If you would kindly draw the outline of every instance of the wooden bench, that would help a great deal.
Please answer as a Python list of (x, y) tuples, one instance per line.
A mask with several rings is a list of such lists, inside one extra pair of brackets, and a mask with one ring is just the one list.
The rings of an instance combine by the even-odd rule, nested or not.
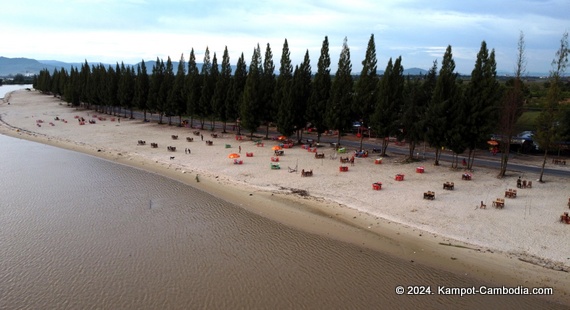
[(151, 143), (151, 147), (154, 148), (158, 148), (158, 144), (156, 143)]
[(309, 177), (313, 176), (313, 171), (312, 169), (308, 171), (305, 171), (304, 168), (301, 172), (301, 176), (304, 177)]
[(319, 159), (319, 158), (323, 159), (325, 158), (325, 154), (323, 153), (315, 153), (315, 158)]
[(146, 143), (146, 141), (142, 140), (138, 140), (138, 145), (145, 145)]
[(206, 145), (211, 146), (213, 145), (213, 141), (209, 140), (204, 141), (206, 142)]
[(171, 137), (173, 140), (177, 140), (178, 139), (178, 135), (171, 135)]
[(176, 147), (172, 146), (167, 146), (167, 150), (172, 152), (176, 151)]
[(187, 142), (193, 142), (193, 138), (191, 137), (186, 137)]
[(446, 190), (454, 190), (454, 182), (447, 182), (443, 183), (443, 189)]

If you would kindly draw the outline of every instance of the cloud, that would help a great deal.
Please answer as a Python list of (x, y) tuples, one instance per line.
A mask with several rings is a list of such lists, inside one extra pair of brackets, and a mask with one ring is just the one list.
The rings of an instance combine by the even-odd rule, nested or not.
[(498, 68), (509, 70), (513, 68), (519, 31), (524, 31), (529, 55), (528, 70), (548, 71), (562, 34), (568, 27), (567, 13), (570, 7), (566, 0), (549, 0), (457, 1), (435, 0), (428, 2), (416, 0), (385, 1), (369, 0), (323, 0), (255, 1), (141, 0), (81, 0), (72, 2), (60, 0), (32, 0), (15, 2), (3, 7), (3, 39), (10, 44), (2, 49), (7, 57), (56, 58), (63, 60), (123, 61), (127, 62), (171, 56), (174, 60), (194, 47), (198, 60), (207, 46), (220, 57), (227, 45), (233, 64), (242, 52), (248, 63), (254, 47), (259, 43), (263, 50), (268, 42), (271, 46), (275, 64), (279, 63), (283, 41), (288, 40), (293, 62), (299, 64), (308, 49), (315, 70), (324, 36), (329, 36), (331, 63), (334, 71), (344, 37), (348, 38), (354, 72), (359, 72), (370, 34), (375, 35), (379, 69), (384, 67), (390, 57), (395, 58), (401, 55), (405, 66), (430, 68), (434, 59), (440, 58), (448, 44), (452, 46), (458, 71), (468, 73), (472, 70), (481, 42), (485, 40), (489, 48), (496, 48)]

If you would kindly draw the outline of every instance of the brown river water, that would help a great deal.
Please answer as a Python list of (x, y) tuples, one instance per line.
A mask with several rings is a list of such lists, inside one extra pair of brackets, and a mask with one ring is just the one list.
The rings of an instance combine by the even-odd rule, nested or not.
[[(483, 284), (470, 278), (416, 264), (379, 252), (287, 227), (176, 181), (154, 174), (82, 154), (0, 135), (0, 309), (419, 309), (566, 309), (538, 298), (526, 296), (450, 296), (437, 294), (436, 284), (463, 287), (479, 286)], [(433, 294), (426, 296), (402, 296), (395, 293), (396, 285), (431, 285)]]

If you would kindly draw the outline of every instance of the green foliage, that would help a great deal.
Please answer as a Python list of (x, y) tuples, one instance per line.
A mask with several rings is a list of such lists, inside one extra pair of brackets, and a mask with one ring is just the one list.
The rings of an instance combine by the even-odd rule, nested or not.
[(454, 150), (459, 154), (464, 146), (470, 150), (470, 160), (467, 168), (471, 168), (472, 164), (471, 156), (476, 147), (484, 143), (492, 132), (498, 119), (495, 112), (500, 96), (500, 86), (497, 80), (495, 56), (494, 50), (489, 53), (485, 40), (483, 41), (472, 72), (470, 81), (460, 108), (459, 114), (461, 118), (459, 120), (460, 124), (454, 124), (455, 131), (462, 126), (464, 127), (460, 133), (458, 143), (459, 147)]
[(318, 142), (322, 133), (326, 130), (325, 119), (323, 116), (325, 114), (330, 96), (332, 83), (330, 73), (330, 68), (331, 62), (329, 52), (329, 48), (328, 37), (325, 38), (322, 44), (321, 51), (317, 67), (317, 71), (314, 78), (311, 94), (306, 111), (307, 121), (311, 123), (313, 127), (316, 127), (318, 135), (317, 143)]
[(451, 132), (451, 127), (453, 123), (453, 114), (451, 112), (453, 105), (457, 103), (457, 74), (454, 73), (455, 65), (453, 58), (451, 46), (448, 46), (444, 55), (432, 98), (428, 107), (427, 120), (428, 131), (426, 136), (429, 144), (436, 149), (435, 165), (439, 164), (439, 157), (441, 148), (445, 146), (456, 133)]
[(364, 60), (362, 62), (363, 67), (360, 75), (355, 85), (355, 97), (353, 110), (355, 114), (353, 119), (361, 120), (364, 124), (369, 125), (370, 120), (370, 116), (374, 111), (377, 100), (378, 88), (377, 65), (376, 51), (374, 39), (374, 35), (372, 34), (369, 40)]
[(282, 50), (282, 55), (280, 63), (279, 75), (277, 79), (274, 99), (277, 104), (277, 128), (280, 133), (287, 136), (291, 135), (294, 130), (293, 126), (294, 118), (292, 114), (293, 110), (291, 106), (291, 102), (289, 94), (291, 92), (293, 76), (293, 68), (291, 62), (289, 49), (287, 40), (285, 39)]
[[(260, 117), (269, 127), (269, 123), (275, 120), (276, 113), (276, 106), (274, 97), (275, 95), (276, 80), (275, 79), (275, 66), (273, 60), (273, 56), (271, 48), (269, 42), (266, 47), (265, 55), (263, 63), (263, 68), (261, 76), (260, 95), (261, 98), (260, 103)], [(268, 129), (266, 134), (268, 135)]]
[(186, 62), (182, 53), (177, 67), (177, 71), (175, 76), (173, 85), (168, 95), (168, 100), (171, 114), (177, 115), (181, 118), (182, 114), (186, 113), (186, 93), (185, 89), (186, 79)]
[(350, 50), (347, 43), (347, 39), (345, 37), (339, 59), (337, 71), (332, 84), (331, 94), (326, 111), (326, 123), (329, 128), (334, 128), (338, 130), (338, 140), (340, 141), (341, 133), (351, 126), (351, 119), (350, 121), (353, 95), (353, 79), (351, 74), (352, 68), (350, 57)]
[(217, 80), (212, 100), (212, 106), (215, 116), (224, 122), (228, 121), (228, 116), (226, 112), (227, 107), (226, 103), (229, 92), (228, 90), (230, 86), (232, 69), (231, 69), (229, 53), (228, 54), (227, 46), (225, 48), (222, 60), (221, 71)]
[[(371, 120), (372, 127), (380, 137), (387, 138), (392, 135), (400, 135), (402, 128), (399, 119), (401, 115), (404, 104), (404, 90), (405, 80), (403, 76), (403, 68), (401, 64), (401, 57), (398, 57), (393, 64), (391, 57), (389, 60), (385, 70), (384, 75), (379, 82), (377, 100), (375, 108)], [(387, 147), (388, 140), (383, 138), (382, 155), (385, 156)]]
[(147, 105), (149, 89), (149, 78), (144, 60), (137, 66), (137, 73), (135, 93), (135, 98), (136, 106), (138, 109), (146, 111), (148, 107)]
[(540, 113), (540, 111), (526, 111), (528, 112), (523, 112), (519, 118), (518, 119), (515, 125), (516, 131), (524, 131), (528, 130), (531, 131), (535, 131), (536, 129), (536, 121)]
[(235, 120), (239, 119), (239, 115), (241, 100), (245, 86), (247, 78), (247, 65), (246, 65), (243, 52), (238, 60), (236, 67), (236, 70), (230, 82), (230, 87), (228, 95), (226, 102), (226, 113), (228, 120)]
[(240, 107), (240, 116), (242, 127), (250, 131), (252, 135), (261, 124), (261, 115), (259, 115), (261, 104), (260, 102), (261, 98), (260, 94), (262, 70), (261, 51), (258, 44), (253, 53), (246, 82)]

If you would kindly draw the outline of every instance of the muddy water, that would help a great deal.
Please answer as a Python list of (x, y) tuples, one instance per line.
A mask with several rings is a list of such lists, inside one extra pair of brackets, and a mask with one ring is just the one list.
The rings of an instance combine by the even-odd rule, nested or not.
[(469, 287), (483, 284), (445, 271), (425, 267), (367, 249), (299, 231), (250, 213), (241, 208), (185, 185), (157, 175), (78, 153), (0, 135), (0, 309), (300, 309), (316, 309), (451, 308), (500, 308), (504, 309), (557, 308), (538, 299), (518, 296), (399, 296), (394, 293), (396, 285), (426, 284)]

